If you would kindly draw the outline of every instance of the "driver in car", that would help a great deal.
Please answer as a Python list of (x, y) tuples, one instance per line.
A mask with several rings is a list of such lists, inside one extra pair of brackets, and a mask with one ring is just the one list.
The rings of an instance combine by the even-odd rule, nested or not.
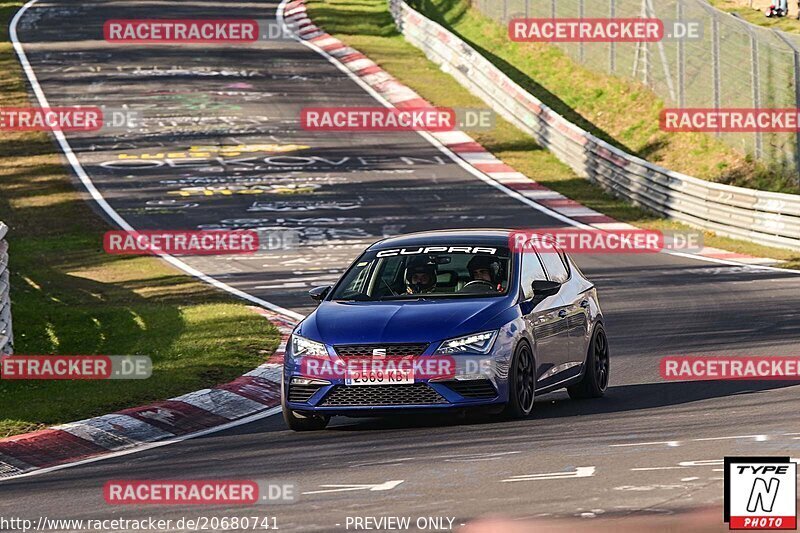
[(407, 266), (405, 275), (407, 294), (423, 294), (433, 292), (436, 287), (437, 279), (437, 265), (429, 260), (427, 257), (422, 258), (416, 257), (410, 260)]
[(501, 275), (502, 267), (499, 259), (492, 256), (480, 255), (476, 255), (466, 265), (472, 279), (467, 285), (483, 285), (490, 288), (494, 291), (498, 292), (502, 290), (501, 282), (502, 284)]

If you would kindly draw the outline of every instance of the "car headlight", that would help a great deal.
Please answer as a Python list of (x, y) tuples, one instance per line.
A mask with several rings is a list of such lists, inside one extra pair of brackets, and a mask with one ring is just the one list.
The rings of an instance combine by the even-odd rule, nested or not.
[(315, 357), (326, 357), (328, 354), (325, 344), (310, 340), (295, 334), (292, 334), (292, 357), (302, 357), (306, 356)]
[(442, 343), (435, 353), (437, 355), (445, 355), (465, 353), (484, 354), (488, 353), (491, 349), (498, 332), (496, 329), (495, 331), (490, 331), (478, 333), (447, 340)]

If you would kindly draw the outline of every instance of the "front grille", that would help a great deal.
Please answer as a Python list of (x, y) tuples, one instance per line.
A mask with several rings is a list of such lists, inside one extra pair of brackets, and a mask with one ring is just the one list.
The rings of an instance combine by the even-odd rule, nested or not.
[(447, 400), (425, 383), (415, 383), (417, 384), (394, 385), (346, 386), (337, 386), (325, 397), (320, 405), (325, 406), (378, 406), (411, 405), (446, 404)]
[(410, 357), (422, 355), (428, 346), (426, 343), (407, 343), (403, 344), (364, 344), (342, 345), (335, 345), (334, 348), (338, 356), (345, 358), (354, 357), (376, 357), (373, 350), (385, 350), (385, 357)]
[(288, 398), (290, 402), (306, 403), (323, 385), (319, 384), (290, 384), (289, 389)]
[(470, 380), (439, 382), (465, 398), (480, 399), (490, 399), (496, 397), (497, 393), (492, 383), (487, 379), (478, 379), (474, 380)]

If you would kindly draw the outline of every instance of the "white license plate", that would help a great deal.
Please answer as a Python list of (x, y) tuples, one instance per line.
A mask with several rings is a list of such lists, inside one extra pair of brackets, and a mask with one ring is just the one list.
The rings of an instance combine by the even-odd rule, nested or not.
[(414, 384), (414, 373), (413, 369), (391, 369), (389, 370), (351, 370), (347, 372), (345, 382), (349, 386), (374, 385), (397, 384)]

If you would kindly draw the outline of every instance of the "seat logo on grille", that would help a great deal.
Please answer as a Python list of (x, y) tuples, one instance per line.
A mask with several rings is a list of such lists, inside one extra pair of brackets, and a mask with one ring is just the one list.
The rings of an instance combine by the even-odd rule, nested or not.
[(376, 348), (372, 350), (372, 355), (375, 357), (386, 357), (388, 351), (384, 348)]

